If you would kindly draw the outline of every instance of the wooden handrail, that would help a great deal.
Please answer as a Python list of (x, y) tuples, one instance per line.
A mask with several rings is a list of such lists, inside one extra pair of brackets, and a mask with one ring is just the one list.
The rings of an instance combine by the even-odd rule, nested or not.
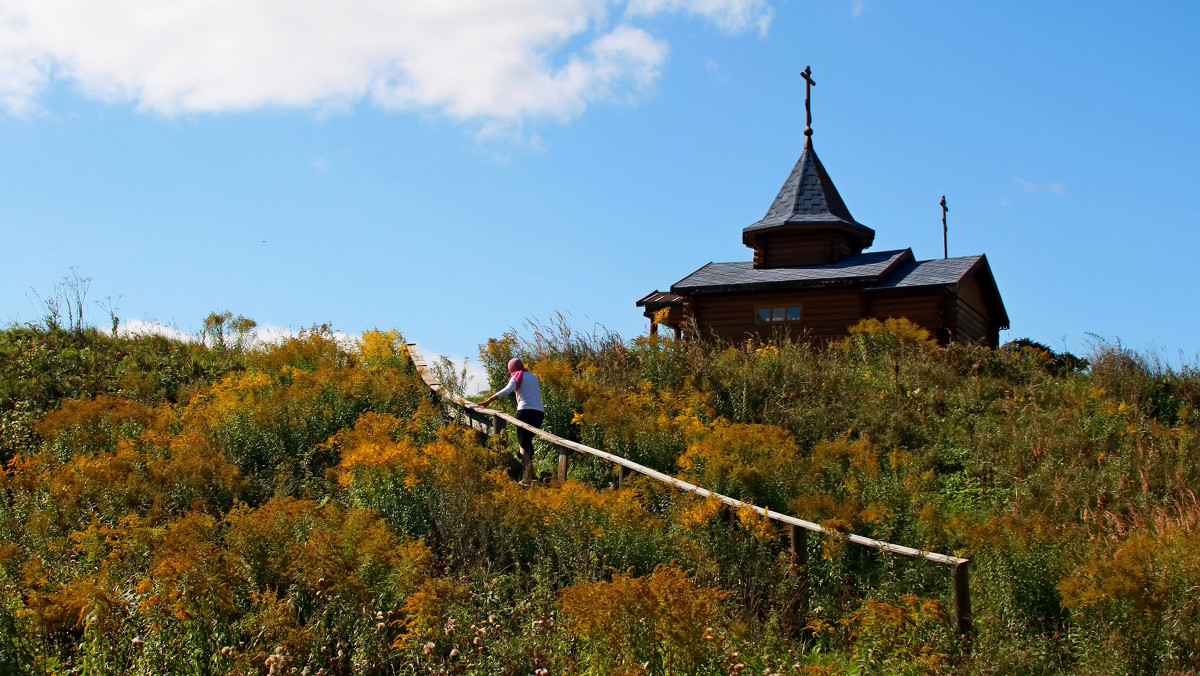
[(559, 436), (528, 424), (502, 411), (484, 408), (455, 394), (442, 392), (442, 385), (429, 370), (415, 343), (407, 343), (409, 355), (426, 385), (434, 392), (461, 408), (476, 429), (487, 432), (492, 428), (485, 423), (474, 419), (471, 414), (503, 419), (508, 423), (526, 430), (554, 445), (597, 457), (705, 498), (713, 497), (734, 508), (749, 508), (770, 519), (792, 526), (793, 540), (797, 540), (795, 528), (799, 528), (846, 540), (882, 551), (954, 567), (953, 598), (956, 623), (959, 634), (966, 635), (971, 632), (970, 607), (967, 581), (968, 559), (895, 544), (855, 534), (832, 530), (815, 523), (741, 501), (658, 471), (627, 459)]

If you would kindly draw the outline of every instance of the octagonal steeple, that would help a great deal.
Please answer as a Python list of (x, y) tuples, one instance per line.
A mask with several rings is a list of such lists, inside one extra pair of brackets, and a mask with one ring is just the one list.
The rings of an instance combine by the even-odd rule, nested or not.
[(801, 155), (763, 218), (743, 229), (743, 243), (755, 249), (754, 264), (756, 268), (784, 267), (833, 263), (848, 255), (860, 253), (874, 242), (874, 230), (858, 222), (853, 218), (813, 148), (811, 120), (811, 69), (807, 68), (803, 75), (806, 82), (806, 114), (805, 143)]

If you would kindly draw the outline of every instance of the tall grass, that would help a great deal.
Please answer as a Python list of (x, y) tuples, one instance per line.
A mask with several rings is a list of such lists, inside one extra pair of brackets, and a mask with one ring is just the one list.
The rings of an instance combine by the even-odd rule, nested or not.
[[(509, 343), (543, 377), (552, 398), (573, 407), (572, 424), (555, 423), (550, 429), (736, 496), (820, 521), (826, 526), (972, 557), (976, 620), (980, 630), (967, 664), (1006, 664), (1013, 670), (1170, 670), (1193, 656), (1192, 565), (1170, 557), (1179, 547), (1163, 544), (1192, 531), (1198, 471), (1195, 420), (1200, 382), (1193, 367), (1174, 369), (1116, 344), (1098, 343), (1084, 361), (1024, 340), (1000, 350), (961, 345), (940, 348), (911, 323), (864, 322), (845, 340), (825, 346), (782, 340), (736, 345), (643, 338), (619, 347), (565, 334), (561, 326), (548, 335)], [(905, 594), (948, 600), (948, 575), (919, 564), (895, 562), (828, 542), (814, 545), (814, 613), (821, 628), (876, 621), (881, 615), (864, 611), (866, 601), (902, 608)], [(697, 554), (690, 566), (719, 584), (779, 579), (743, 560), (711, 561)], [(1146, 584), (1145, 574), (1116, 563), (1135, 545), (1148, 552), (1138, 566), (1177, 578), (1155, 581), (1162, 593), (1119, 592)], [(763, 618), (764, 595), (742, 593), (738, 606)], [(944, 636), (936, 648), (954, 656), (959, 648)], [(865, 632), (843, 630), (837, 639), (859, 641)], [(1146, 618), (1145, 626), (1127, 621), (1131, 614)], [(723, 540), (720, 555), (738, 550)], [(759, 551), (754, 562), (772, 558)]]
[[(1196, 419), (1200, 390), (1195, 368), (1174, 369), (1116, 345), (1098, 344), (1083, 362), (1026, 342), (1000, 350), (968, 346), (939, 347), (904, 321), (864, 323), (843, 341), (821, 347), (782, 339), (738, 345), (641, 337), (627, 343), (601, 329), (577, 333), (562, 316), (482, 344), (480, 358), (499, 388), (509, 358), (520, 355), (542, 381), (548, 429), (738, 497), (843, 530), (971, 558), (975, 637), (970, 645), (957, 639), (948, 620), (949, 570), (827, 538), (809, 537), (807, 591), (791, 567), (786, 533), (750, 510), (737, 511), (635, 476), (618, 490), (612, 466), (574, 457), (569, 481), (522, 488), (504, 474), (515, 443), (508, 433), (485, 438), (453, 424), (416, 375), (398, 331), (373, 331), (349, 347), (319, 326), (279, 345), (202, 344), (24, 328), (0, 331), (0, 397), (6, 461), (0, 480), (0, 673), (615, 673), (1166, 673), (1194, 668), (1200, 637)], [(557, 450), (540, 446), (542, 468), (552, 468)], [(796, 615), (800, 596), (809, 598), (807, 615)]]

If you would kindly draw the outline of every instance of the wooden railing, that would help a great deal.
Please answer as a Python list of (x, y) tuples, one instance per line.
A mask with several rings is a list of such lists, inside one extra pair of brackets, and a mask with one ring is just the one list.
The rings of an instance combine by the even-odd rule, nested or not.
[(709, 490), (621, 457), (563, 438), (519, 420), (501, 411), (483, 408), (457, 395), (446, 391), (421, 356), (416, 343), (407, 343), (409, 354), (420, 376), (435, 395), (456, 407), (456, 416), (468, 426), (482, 433), (496, 434), (509, 424), (525, 429), (559, 449), (557, 479), (566, 481), (569, 451), (576, 451), (617, 464), (619, 481), (632, 471), (705, 498), (715, 497), (725, 504), (738, 509), (749, 508), (770, 519), (789, 525), (792, 572), (799, 577), (800, 598), (795, 600), (793, 611), (806, 616), (808, 603), (807, 558), (807, 535), (809, 531), (846, 540), (873, 549), (948, 566), (953, 569), (952, 601), (956, 632), (966, 639), (972, 632), (968, 577), (969, 559), (907, 547), (862, 536), (828, 529), (819, 524), (744, 502)]

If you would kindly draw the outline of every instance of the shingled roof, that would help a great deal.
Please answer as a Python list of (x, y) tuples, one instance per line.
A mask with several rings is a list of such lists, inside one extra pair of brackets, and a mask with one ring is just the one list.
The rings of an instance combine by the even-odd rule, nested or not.
[(673, 285), (670, 290), (672, 294), (695, 295), (736, 291), (752, 291), (821, 286), (837, 286), (876, 283), (881, 281), (914, 259), (911, 249), (854, 254), (834, 264), (777, 268), (754, 268), (752, 262), (709, 263)]
[(994, 314), (999, 329), (1008, 329), (1010, 321), (985, 255), (979, 255), (921, 261), (910, 261), (898, 267), (884, 279), (864, 287), (865, 292), (876, 292), (894, 289), (909, 289), (925, 287), (956, 286), (973, 273), (980, 275), (980, 283), (990, 290), (986, 297)]
[(956, 284), (982, 259), (983, 255), (970, 256), (920, 261), (911, 261), (896, 269), (894, 273), (876, 283), (866, 286), (865, 290), (873, 290), (897, 288), (910, 288), (951, 285)]
[(786, 226), (835, 226), (855, 232), (863, 243), (864, 248), (869, 247), (874, 237), (874, 230), (858, 222), (853, 218), (812, 146), (811, 137), (808, 137), (801, 155), (764, 217), (743, 229), (743, 239), (749, 245), (748, 239), (757, 233)]
[(674, 294), (655, 290), (636, 302), (636, 307), (646, 307), (654, 309), (660, 309), (667, 306), (681, 304), (683, 300), (681, 296)]

